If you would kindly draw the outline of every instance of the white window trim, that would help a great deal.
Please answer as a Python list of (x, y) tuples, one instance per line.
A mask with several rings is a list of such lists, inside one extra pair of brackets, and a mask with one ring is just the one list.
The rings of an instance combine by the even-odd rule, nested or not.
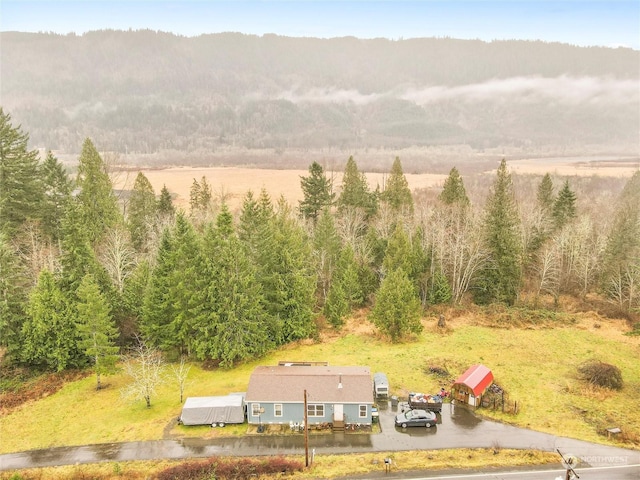
[[(368, 413), (368, 406), (366, 405), (359, 405), (359, 418), (366, 418)], [(364, 410), (363, 408), (364, 406)]]
[(274, 417), (282, 417), (283, 415), (283, 405), (281, 404), (274, 404)]
[[(321, 404), (308, 404), (307, 407), (307, 413), (309, 417), (324, 417), (325, 415), (325, 405), (320, 403)], [(322, 407), (322, 414), (320, 415), (316, 412), (318, 412), (318, 407)], [(311, 414), (309, 412), (309, 408), (313, 406), (313, 412), (315, 413)]]
[(252, 403), (252, 408), (251, 413), (253, 417), (257, 417), (260, 416), (261, 412), (261, 408), (260, 403)]

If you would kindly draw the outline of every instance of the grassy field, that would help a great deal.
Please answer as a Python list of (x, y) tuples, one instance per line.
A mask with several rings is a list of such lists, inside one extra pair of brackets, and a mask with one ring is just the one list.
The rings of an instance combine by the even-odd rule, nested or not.
[[(496, 382), (507, 391), (510, 399), (518, 402), (520, 412), (516, 416), (482, 409), (482, 414), (499, 420), (545, 432), (603, 443), (609, 441), (602, 434), (605, 428), (615, 426), (622, 427), (628, 446), (640, 445), (640, 338), (624, 336), (627, 327), (623, 321), (602, 320), (592, 313), (567, 315), (551, 321), (526, 325), (519, 328), (499, 328), (483, 312), (446, 312), (449, 319), (446, 332), (437, 332), (435, 318), (424, 318), (425, 332), (413, 342), (390, 344), (380, 337), (361, 311), (353, 318), (342, 334), (326, 330), (318, 342), (308, 341), (285, 347), (261, 359), (227, 370), (204, 370), (197, 364), (192, 365), (185, 396), (221, 395), (246, 389), (251, 371), (259, 364), (274, 364), (281, 360), (300, 361), (304, 360), (327, 361), (333, 365), (368, 365), (372, 372), (385, 371), (389, 376), (393, 393), (402, 397), (410, 391), (437, 391), (443, 383), (442, 379), (429, 374), (428, 367), (434, 365), (445, 367), (455, 377), (473, 363), (483, 363), (493, 370)], [(120, 399), (120, 390), (128, 380), (123, 374), (106, 377), (107, 388), (95, 391), (95, 378), (91, 376), (67, 384), (55, 394), (25, 404), (0, 418), (1, 445), (0, 454), (54, 446), (195, 436), (240, 435), (246, 431), (246, 425), (218, 429), (178, 426), (174, 423), (181, 410), (178, 386), (169, 381), (158, 390), (148, 410), (142, 401), (127, 404)], [(576, 378), (576, 367), (584, 361), (593, 358), (616, 365), (622, 372), (625, 385), (621, 391), (610, 391), (586, 386)]]

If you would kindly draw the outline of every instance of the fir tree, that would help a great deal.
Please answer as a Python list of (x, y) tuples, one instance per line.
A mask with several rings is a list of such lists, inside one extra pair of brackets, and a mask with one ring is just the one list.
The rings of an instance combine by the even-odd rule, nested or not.
[(391, 272), (384, 278), (376, 295), (375, 303), (370, 315), (375, 325), (379, 328), (381, 332), (390, 337), (392, 342), (397, 342), (411, 334), (419, 334), (423, 328), (420, 320), (422, 312), (421, 305), (411, 281), (402, 269), (398, 268)]
[(73, 183), (63, 166), (53, 154), (49, 151), (42, 167), (44, 190), (44, 200), (42, 214), (42, 219), (43, 229), (53, 241), (58, 241), (62, 235), (62, 219), (64, 218), (66, 206), (70, 200), (73, 187)]
[(143, 251), (148, 242), (152, 225), (155, 219), (157, 211), (157, 204), (154, 190), (151, 184), (145, 175), (139, 171), (135, 181), (129, 202), (129, 206), (127, 220), (127, 224), (133, 246), (138, 251)]
[(616, 211), (608, 238), (604, 254), (604, 267), (602, 271), (602, 288), (609, 298), (627, 311), (640, 307), (640, 289), (636, 286), (640, 285), (640, 171), (637, 171), (627, 183), (622, 192), (616, 206)]
[(550, 174), (546, 173), (540, 183), (537, 190), (537, 194), (536, 198), (538, 207), (542, 212), (548, 215), (552, 212), (555, 200), (554, 199), (554, 192), (553, 183)]
[(316, 259), (319, 294), (323, 305), (326, 300), (334, 271), (335, 270), (341, 247), (341, 242), (335, 225), (334, 218), (331, 214), (328, 209), (325, 209), (319, 218), (313, 233), (313, 242), (314, 258)]
[(363, 173), (359, 172), (356, 162), (351, 155), (348, 160), (345, 169), (342, 181), (342, 190), (337, 202), (339, 211), (342, 212), (351, 208), (362, 209), (368, 217), (374, 215), (377, 209), (377, 201), (375, 195), (370, 192), (366, 177)]
[(305, 198), (299, 202), (299, 207), (300, 215), (304, 218), (310, 219), (315, 223), (321, 212), (329, 207), (333, 204), (335, 194), (332, 191), (332, 183), (325, 175), (322, 166), (314, 161), (309, 168), (309, 177), (301, 177), (301, 187)]
[(483, 230), (484, 246), (489, 256), (488, 260), (479, 272), (476, 284), (475, 297), (477, 302), (483, 304), (498, 302), (512, 305), (518, 296), (521, 282), (521, 264), (522, 250), (520, 232), (520, 221), (514, 195), (512, 180), (506, 166), (506, 161), (502, 160), (501, 164), (497, 171), (497, 176), (486, 204)]
[(61, 371), (71, 366), (81, 366), (82, 358), (77, 349), (77, 329), (65, 298), (58, 286), (52, 273), (44, 269), (40, 274), (37, 285), (31, 292), (27, 311), (29, 316), (22, 329), (22, 361), (30, 365), (42, 367), (56, 371)]
[(386, 183), (385, 188), (381, 195), (381, 199), (389, 205), (394, 211), (412, 213), (414, 208), (413, 199), (407, 180), (403, 172), (399, 157), (396, 157), (393, 163), (389, 177)]
[(450, 171), (449, 175), (445, 181), (442, 192), (440, 193), (438, 197), (440, 201), (447, 205), (459, 204), (460, 205), (466, 206), (470, 204), (463, 181), (456, 167), (453, 167)]
[(117, 336), (117, 330), (111, 316), (108, 303), (91, 274), (83, 278), (78, 290), (77, 317), (77, 328), (81, 339), (78, 345), (91, 360), (96, 376), (98, 390), (102, 388), (101, 376), (114, 373), (119, 350), (115, 343)]
[(173, 218), (175, 211), (171, 195), (165, 184), (161, 190), (159, 200), (158, 198), (157, 211), (158, 215), (166, 217)]
[(205, 237), (204, 256), (207, 260), (205, 270), (207, 276), (210, 280), (206, 288), (206, 298), (200, 323), (196, 326), (196, 352), (200, 358), (209, 358), (220, 361), (220, 366), (229, 367), (240, 361), (261, 356), (275, 346), (275, 340), (269, 336), (272, 330), (270, 318), (265, 310), (261, 285), (257, 280), (255, 267), (251, 262), (245, 247), (239, 240), (232, 227), (231, 215), (223, 204), (223, 211), (218, 215), (216, 228), (207, 230)]
[(552, 213), (554, 224), (557, 229), (561, 228), (576, 217), (576, 196), (574, 192), (570, 190), (568, 180), (566, 180), (553, 205), (553, 209)]
[(21, 328), (26, 319), (25, 309), (27, 302), (28, 280), (23, 266), (18, 260), (18, 253), (9, 241), (8, 236), (5, 232), (0, 231), (0, 345), (7, 348), (7, 356), (12, 362), (20, 359), (21, 353)]
[(103, 161), (91, 140), (85, 139), (79, 161), (76, 183), (80, 190), (77, 197), (80, 206), (77, 221), (82, 223), (86, 231), (90, 243), (94, 245), (101, 240), (107, 231), (121, 221), (121, 217), (116, 198), (114, 194), (112, 184)]
[(27, 146), (29, 138), (27, 134), (22, 132), (20, 126), (14, 128), (11, 122), (11, 116), (0, 107), (0, 232), (4, 232), (8, 239), (12, 237), (20, 226), (28, 220), (38, 220), (42, 213), (43, 189), (38, 158), (36, 150), (29, 151)]

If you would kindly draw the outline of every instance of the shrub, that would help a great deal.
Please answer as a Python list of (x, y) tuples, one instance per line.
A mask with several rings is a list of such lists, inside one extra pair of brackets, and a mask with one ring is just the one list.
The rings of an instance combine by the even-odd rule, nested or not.
[(203, 461), (195, 461), (185, 462), (165, 469), (156, 475), (156, 480), (207, 480), (214, 478), (219, 480), (228, 479), (239, 480), (252, 479), (262, 475), (286, 473), (292, 473), (302, 471), (302, 462), (294, 460), (290, 460), (283, 457), (270, 457), (260, 460), (245, 458), (213, 458)]
[(619, 390), (623, 388), (623, 380), (619, 367), (596, 360), (590, 360), (581, 364), (578, 368), (578, 373), (580, 379), (589, 383), (590, 384), (605, 388)]

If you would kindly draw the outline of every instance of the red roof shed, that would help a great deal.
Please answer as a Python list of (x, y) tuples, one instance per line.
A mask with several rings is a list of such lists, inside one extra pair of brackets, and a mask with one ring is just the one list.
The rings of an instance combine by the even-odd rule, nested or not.
[(481, 364), (470, 366), (454, 383), (454, 387), (457, 384), (463, 385), (469, 388), (476, 397), (481, 395), (484, 391), (493, 381), (493, 375), (489, 368)]

